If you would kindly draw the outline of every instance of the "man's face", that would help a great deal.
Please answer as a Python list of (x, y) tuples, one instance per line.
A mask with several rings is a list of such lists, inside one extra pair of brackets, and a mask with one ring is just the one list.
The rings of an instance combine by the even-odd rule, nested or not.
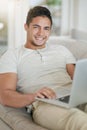
[(50, 20), (46, 17), (39, 16), (34, 18), (33, 18), (30, 24), (29, 25), (28, 27), (26, 24), (27, 28), (26, 26), (27, 36), (27, 43), (28, 47), (30, 47), (32, 49), (36, 49), (45, 47), (45, 44), (48, 39), (49, 36), (51, 31), (51, 24)]

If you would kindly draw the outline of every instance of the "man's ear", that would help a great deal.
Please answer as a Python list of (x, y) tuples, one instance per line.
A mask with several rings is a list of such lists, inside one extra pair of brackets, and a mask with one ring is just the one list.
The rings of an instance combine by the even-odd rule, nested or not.
[(27, 24), (26, 24), (24, 24), (24, 27), (27, 32), (28, 26)]

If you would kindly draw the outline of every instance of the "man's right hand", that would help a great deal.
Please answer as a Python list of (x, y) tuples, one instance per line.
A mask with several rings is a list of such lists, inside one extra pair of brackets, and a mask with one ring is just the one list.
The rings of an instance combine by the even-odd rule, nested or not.
[(36, 97), (43, 98), (50, 98), (48, 99), (53, 98), (51, 99), (56, 98), (56, 94), (53, 90), (53, 89), (46, 87), (43, 88), (36, 92)]

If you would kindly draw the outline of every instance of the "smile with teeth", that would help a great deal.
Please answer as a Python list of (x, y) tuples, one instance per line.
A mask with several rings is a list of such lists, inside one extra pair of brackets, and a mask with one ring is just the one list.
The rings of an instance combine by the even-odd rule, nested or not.
[(41, 41), (43, 41), (45, 39), (41, 37), (36, 37), (36, 40)]

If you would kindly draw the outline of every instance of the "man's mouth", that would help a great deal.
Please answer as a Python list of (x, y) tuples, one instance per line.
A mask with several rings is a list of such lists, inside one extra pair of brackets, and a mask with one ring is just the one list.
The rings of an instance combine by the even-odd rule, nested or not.
[(35, 39), (39, 41), (43, 41), (45, 39), (41, 37), (35, 37)]

